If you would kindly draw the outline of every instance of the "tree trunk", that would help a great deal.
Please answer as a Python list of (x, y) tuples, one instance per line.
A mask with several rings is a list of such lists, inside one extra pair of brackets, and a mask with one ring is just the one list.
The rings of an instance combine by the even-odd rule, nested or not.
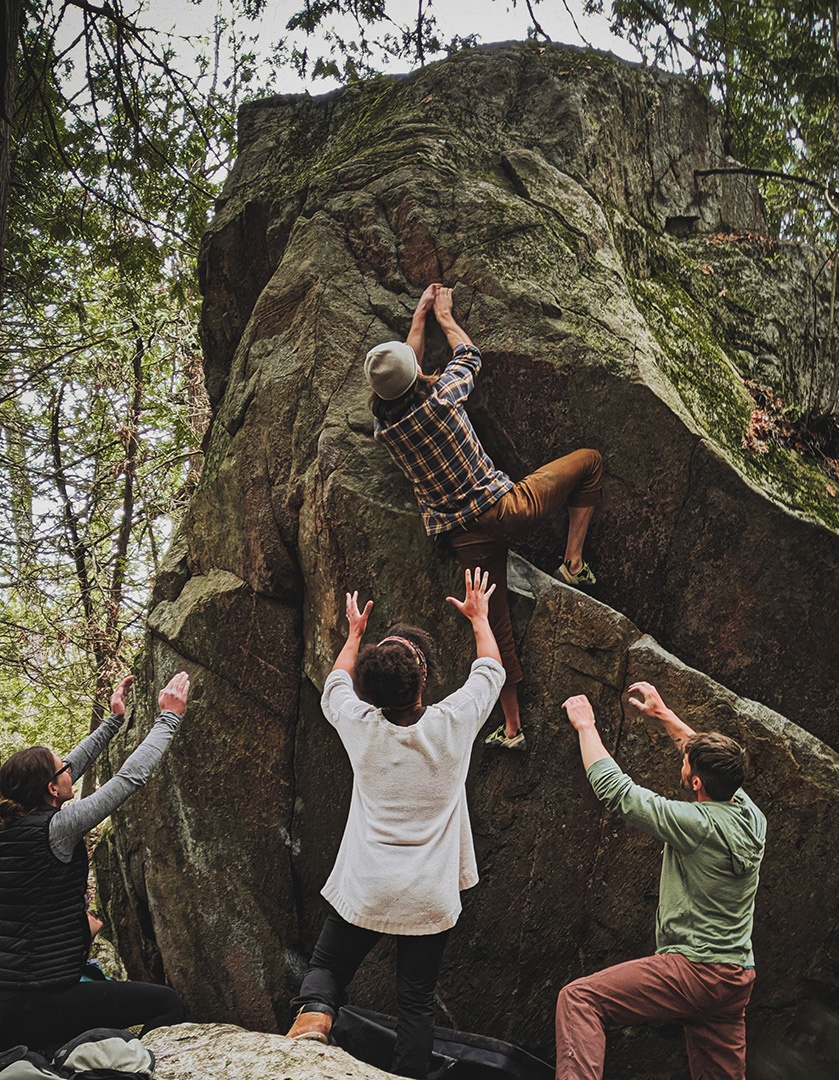
[(0, 88), (2, 92), (2, 114), (0, 118), (0, 304), (3, 300), (5, 272), (5, 240), (11, 152), (11, 127), (14, 115), (15, 75), (15, 59), (22, 14), (21, 0), (2, 0), (2, 27), (2, 51), (0, 55)]

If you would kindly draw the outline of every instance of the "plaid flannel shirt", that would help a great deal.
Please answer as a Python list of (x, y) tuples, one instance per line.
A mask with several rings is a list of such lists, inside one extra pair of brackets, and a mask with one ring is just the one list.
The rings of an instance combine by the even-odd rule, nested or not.
[(482, 447), (464, 408), (481, 365), (479, 348), (461, 343), (435, 385), (431, 396), (401, 419), (385, 426), (378, 421), (374, 422), (374, 437), (385, 445), (394, 460), (412, 484), (428, 536), (435, 536), (465, 525), (481, 515), (514, 486), (510, 477), (496, 468)]

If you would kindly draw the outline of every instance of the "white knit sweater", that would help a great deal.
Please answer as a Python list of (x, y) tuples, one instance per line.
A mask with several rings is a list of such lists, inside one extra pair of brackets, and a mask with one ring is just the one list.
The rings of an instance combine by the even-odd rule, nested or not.
[(438, 933), (454, 925), (461, 911), (460, 891), (477, 884), (478, 875), (464, 786), (474, 738), (487, 719), (505, 681), (504, 667), (489, 657), (474, 661), (466, 685), (436, 705), (430, 705), (417, 723), (405, 728), (390, 723), (380, 710), (358, 699), (349, 673), (334, 670), (326, 680), (321, 703), (326, 719), (336, 728), (353, 767), (354, 781), (348, 819), (334, 867), (321, 893), (344, 919), (355, 925), (389, 934), (421, 935)]

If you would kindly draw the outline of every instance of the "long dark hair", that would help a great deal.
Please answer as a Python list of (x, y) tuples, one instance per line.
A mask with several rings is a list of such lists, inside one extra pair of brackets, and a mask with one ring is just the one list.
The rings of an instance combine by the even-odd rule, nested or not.
[(436, 374), (432, 375), (419, 374), (414, 384), (401, 396), (392, 400), (385, 400), (372, 392), (370, 399), (370, 407), (376, 419), (385, 426), (396, 422), (429, 397), (440, 375)]
[(356, 664), (355, 677), (360, 696), (378, 708), (385, 709), (403, 708), (414, 703), (425, 687), (436, 679), (438, 670), (435, 644), (429, 634), (417, 627), (399, 624), (389, 629), (385, 637), (400, 637), (412, 642), (421, 653), (425, 662), (425, 670), (418, 661), (416, 653), (397, 641), (386, 641), (382, 644), (365, 646), (360, 653)]
[(0, 768), (0, 827), (9, 824), (45, 803), (47, 788), (55, 773), (55, 760), (53, 752), (47, 746), (35, 746), (18, 751), (9, 757)]

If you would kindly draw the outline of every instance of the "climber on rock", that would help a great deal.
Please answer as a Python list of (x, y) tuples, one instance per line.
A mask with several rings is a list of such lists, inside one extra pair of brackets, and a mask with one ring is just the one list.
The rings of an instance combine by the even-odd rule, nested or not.
[(766, 819), (741, 788), (745, 773), (745, 752), (737, 742), (717, 732), (697, 733), (666, 706), (654, 685), (638, 681), (629, 688), (631, 702), (640, 712), (660, 720), (682, 756), (681, 783), (696, 802), (666, 799), (631, 782), (605, 748), (596, 727), (592, 706), (584, 695), (569, 698), (562, 704), (579, 738), (582, 760), (597, 798), (629, 824), (664, 841), (656, 930), (656, 954), (629, 961), (574, 981), (560, 990), (556, 1012), (557, 1080), (595, 1080), (603, 1075), (606, 1028), (649, 1022), (683, 1022), (690, 1069), (693, 1080), (745, 1080), (745, 1014), (755, 975), (751, 939), (759, 869), (764, 850)]
[[(525, 750), (525, 738), (520, 719), (517, 685), (523, 677), (514, 644), (507, 590), (507, 558), (509, 546), (523, 540), (539, 524), (568, 505), (569, 523), (564, 559), (557, 572), (562, 581), (575, 586), (593, 584), (596, 579), (581, 552), (596, 503), (601, 499), (601, 456), (597, 450), (581, 449), (552, 461), (516, 483), (493, 464), (476, 435), (465, 408), (482, 363), (480, 352), (452, 315), (452, 290), (436, 283), (426, 287), (418, 303), (406, 342), (390, 341), (376, 347), (367, 354), (364, 371), (371, 390), (375, 438), (383, 443), (412, 486), (429, 536), (446, 536), (464, 570), (483, 565), (497, 587), (490, 605), (490, 621), (499, 646), (507, 678), (500, 697), (505, 722), (485, 739), (487, 745), (509, 750)], [(454, 354), (440, 375), (425, 375), (421, 367), (424, 354), (426, 317), (432, 310)]]
[(465, 573), (465, 600), (446, 597), (472, 624), (477, 656), (465, 685), (436, 705), (424, 705), (426, 686), (435, 674), (434, 643), (428, 634), (414, 626), (394, 626), (378, 644), (359, 649), (373, 604), (370, 600), (360, 612), (355, 593), (345, 595), (349, 634), (325, 683), (321, 705), (347, 751), (353, 771), (353, 788), (348, 819), (335, 864), (322, 892), (331, 907), (293, 1007), (298, 1013), (287, 1036), (326, 1042), (346, 988), (366, 955), (384, 934), (395, 936), (397, 1021), (393, 1071), (399, 1075), (426, 1080), (433, 1046), (435, 989), (448, 936), (461, 911), (460, 892), (478, 883), (465, 788), (473, 741), (488, 718), (504, 682), (504, 672), (487, 614), (493, 587), (477, 568), (473, 580), (469, 569)]

